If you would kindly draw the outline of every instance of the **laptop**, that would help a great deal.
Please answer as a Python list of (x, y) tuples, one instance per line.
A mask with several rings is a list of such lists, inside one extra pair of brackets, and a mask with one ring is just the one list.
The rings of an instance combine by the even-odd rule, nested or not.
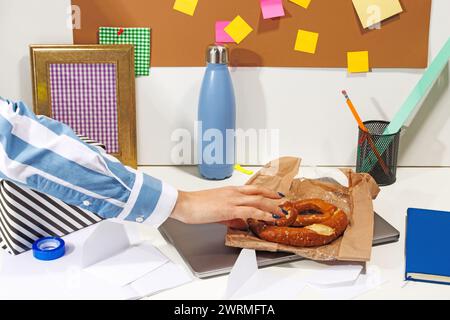
[[(190, 225), (185, 224), (173, 219), (168, 219), (159, 229), (168, 242), (173, 244), (190, 268), (194, 275), (200, 278), (207, 278), (221, 275), (228, 274), (235, 263), (241, 250), (240, 248), (227, 247), (224, 243), (227, 230), (226, 226), (220, 224)], [(395, 228), (377, 214), (375, 212), (374, 225), (374, 233), (373, 246), (380, 245), (398, 241), (400, 234)], [(271, 252), (257, 251), (257, 259), (259, 268), (294, 261), (305, 259), (292, 253)]]

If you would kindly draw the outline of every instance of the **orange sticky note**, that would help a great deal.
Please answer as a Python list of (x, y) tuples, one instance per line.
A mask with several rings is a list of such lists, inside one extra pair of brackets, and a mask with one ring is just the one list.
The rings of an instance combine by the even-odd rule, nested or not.
[(238, 44), (244, 40), (253, 30), (251, 26), (241, 17), (239, 15), (232, 21), (231, 21), (229, 25), (224, 29), (227, 34)]
[(308, 31), (304, 30), (298, 30), (297, 36), (295, 44), (295, 50), (298, 51), (314, 54), (316, 51), (319, 35), (318, 33)]
[(198, 3), (198, 0), (176, 0), (173, 7), (174, 10), (181, 12), (188, 15), (193, 16)]
[(358, 51), (354, 52), (348, 52), (347, 54), (348, 68), (348, 72), (351, 73), (360, 73), (369, 72), (369, 52), (367, 51)]
[(311, 0), (290, 0), (290, 2), (292, 2), (306, 9), (307, 9), (311, 2)]

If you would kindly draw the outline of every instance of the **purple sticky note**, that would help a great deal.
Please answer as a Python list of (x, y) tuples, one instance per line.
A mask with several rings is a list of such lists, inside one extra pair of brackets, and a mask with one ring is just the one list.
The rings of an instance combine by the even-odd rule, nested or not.
[(230, 21), (217, 21), (216, 24), (216, 42), (219, 43), (234, 43), (235, 41), (226, 33), (224, 29), (229, 25)]
[(264, 19), (268, 19), (285, 16), (284, 8), (283, 7), (282, 0), (260, 0), (260, 3), (262, 11), (263, 17)]

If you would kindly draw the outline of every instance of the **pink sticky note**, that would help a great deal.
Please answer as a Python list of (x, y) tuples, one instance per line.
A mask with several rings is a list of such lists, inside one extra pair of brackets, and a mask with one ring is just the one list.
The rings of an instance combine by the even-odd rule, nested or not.
[(283, 7), (282, 0), (260, 0), (260, 3), (262, 11), (263, 17), (264, 19), (268, 19), (285, 16), (284, 8)]
[(235, 41), (226, 33), (224, 29), (229, 25), (230, 21), (217, 21), (216, 24), (216, 42), (221, 43), (234, 43)]

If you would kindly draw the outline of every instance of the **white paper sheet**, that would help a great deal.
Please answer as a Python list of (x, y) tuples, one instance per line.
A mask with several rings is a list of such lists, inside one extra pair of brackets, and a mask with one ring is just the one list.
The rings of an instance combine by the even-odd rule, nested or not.
[(314, 285), (324, 287), (328, 287), (340, 285), (352, 285), (358, 278), (363, 268), (363, 265), (337, 265), (335, 266), (330, 266), (322, 270), (319, 270), (314, 272), (306, 278), (306, 283)]
[[(150, 244), (145, 242), (137, 246), (129, 247), (129, 241), (124, 228), (120, 224), (109, 221), (104, 221), (100, 223), (71, 234), (64, 237), (68, 251), (62, 258), (52, 261), (40, 261), (34, 258), (31, 251), (15, 256), (10, 256), (6, 254), (2, 256), (2, 269), (0, 275), (0, 298), (7, 299), (13, 298), (22, 299), (134, 299), (142, 297), (134, 288), (126, 284), (150, 275), (152, 271), (165, 264), (170, 260)], [(165, 280), (170, 284), (173, 280), (169, 278), (159, 278), (158, 286), (162, 286)], [(143, 292), (148, 282), (141, 282), (139, 288)], [(170, 277), (177, 277), (173, 273)], [(82, 267), (89, 264), (87, 268)], [(108, 257), (104, 252), (108, 252)]]
[(131, 247), (109, 258), (99, 262), (85, 269), (85, 271), (113, 285), (124, 286), (138, 279), (168, 262), (168, 258), (163, 255), (155, 248), (150, 245), (145, 246), (141, 245), (136, 247)]
[(258, 267), (257, 263), (255, 250), (246, 249), (242, 249), (240, 254), (237, 260), (230, 273), (224, 298), (227, 299), (231, 298), (245, 283), (247, 281), (258, 271)]
[(130, 287), (122, 287), (111, 285), (96, 277), (82, 271), (78, 268), (72, 267), (63, 273), (57, 272), (52, 272), (37, 275), (31, 274), (0, 275), (0, 299), (37, 300), (95, 300), (99, 299), (116, 300), (127, 300), (140, 298), (139, 294)]
[(230, 299), (257, 300), (288, 300), (296, 298), (306, 286), (305, 281), (299, 280), (294, 271), (292, 275), (287, 275), (283, 273), (280, 273), (280, 270), (266, 269), (260, 269), (240, 288), (235, 293)]
[[(104, 221), (96, 226), (95, 231), (87, 237), (83, 244), (82, 259), (82, 266), (87, 267), (113, 256), (129, 248), (130, 244), (125, 228), (122, 224), (116, 223), (109, 221)], [(81, 231), (74, 233), (76, 234)]]
[(151, 295), (162, 291), (180, 286), (187, 283), (191, 282), (193, 279), (192, 275), (190, 274), (180, 266), (173, 263), (174, 262), (169, 261), (155, 270), (151, 272), (139, 279), (128, 285), (142, 297)]
[(255, 250), (243, 249), (242, 250), (229, 276), (227, 289), (225, 295), (225, 299), (290, 299), (294, 298), (302, 291), (305, 286), (304, 282), (297, 279), (295, 273), (287, 274), (281, 270), (265, 269), (259, 270), (257, 263)]
[(378, 268), (372, 266), (367, 269), (366, 274), (361, 274), (355, 281), (350, 283), (332, 286), (327, 287), (321, 286), (312, 286), (314, 289), (318, 290), (323, 297), (327, 299), (338, 300), (347, 300), (356, 298), (356, 297), (365, 293), (380, 286), (386, 282), (381, 275)]

